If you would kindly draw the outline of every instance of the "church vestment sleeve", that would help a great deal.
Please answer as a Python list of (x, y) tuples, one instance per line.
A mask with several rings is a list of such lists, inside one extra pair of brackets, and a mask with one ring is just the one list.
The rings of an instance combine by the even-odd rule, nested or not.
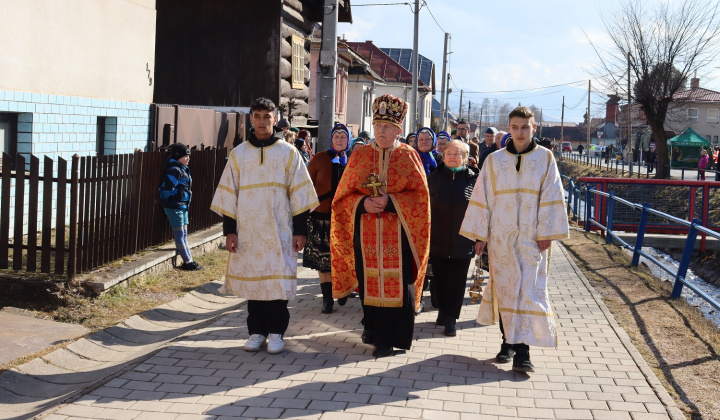
[(549, 240), (564, 239), (569, 236), (569, 228), (564, 198), (564, 192), (561, 177), (557, 168), (555, 158), (549, 155), (548, 167), (541, 186), (538, 208), (538, 213), (537, 240)]
[(459, 233), (471, 240), (478, 241), (487, 242), (489, 237), (489, 229), (491, 217), (490, 202), (493, 192), (491, 178), (493, 156), (489, 155), (481, 171), (472, 193)]
[(236, 183), (239, 172), (239, 164), (236, 157), (236, 149), (232, 149), (229, 153), (227, 161), (211, 204), (211, 210), (220, 215), (228, 217), (237, 220), (237, 197), (238, 189)]
[(289, 158), (286, 169), (286, 180), (287, 192), (290, 203), (290, 207), (293, 217), (314, 209), (319, 205), (318, 198), (310, 176), (299, 152), (295, 149)]

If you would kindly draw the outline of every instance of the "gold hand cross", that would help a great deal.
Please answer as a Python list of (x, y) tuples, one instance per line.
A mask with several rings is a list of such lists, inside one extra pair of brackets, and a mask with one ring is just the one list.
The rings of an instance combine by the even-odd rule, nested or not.
[(388, 184), (384, 181), (379, 181), (379, 177), (376, 174), (372, 173), (367, 176), (367, 180), (371, 182), (362, 184), (363, 187), (368, 188), (372, 188), (372, 192), (370, 197), (379, 197), (380, 195), (378, 191), (378, 187), (385, 186)]

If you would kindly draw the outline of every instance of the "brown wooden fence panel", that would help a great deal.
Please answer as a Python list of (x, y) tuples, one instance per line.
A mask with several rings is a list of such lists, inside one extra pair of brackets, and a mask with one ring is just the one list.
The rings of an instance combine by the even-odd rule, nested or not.
[(56, 214), (56, 223), (55, 270), (55, 274), (63, 274), (64, 270), (65, 256), (65, 229), (66, 225), (65, 212), (67, 206), (66, 199), (67, 173), (67, 161), (60, 157), (58, 160), (57, 187)]
[(13, 270), (22, 270), (23, 255), (22, 250), (23, 246), (23, 232), (24, 210), (25, 188), (25, 160), (24, 156), (17, 154), (15, 162), (16, 163), (15, 192), (15, 203), (13, 251)]
[(52, 204), (53, 170), (54, 163), (51, 158), (45, 156), (44, 160), (43, 175), (43, 193), (42, 232), (41, 236), (42, 240), (41, 251), (41, 271), (44, 273), (50, 273), (51, 265), (51, 258), (52, 246), (51, 242)]
[(37, 235), (38, 213), (38, 205), (39, 201), (38, 197), (39, 173), (39, 158), (31, 154), (30, 166), (29, 187), (28, 227), (27, 242), (27, 272), (35, 272), (37, 269)]
[(0, 200), (0, 269), (7, 269), (9, 265), (9, 234), (10, 212), (10, 199), (11, 175), (11, 170), (13, 162), (13, 158), (6, 153), (2, 153), (2, 188)]
[(88, 168), (88, 157), (85, 156), (80, 158), (79, 194), (78, 211), (78, 240), (77, 265), (76, 265), (78, 272), (82, 272), (86, 270), (86, 253), (87, 229), (87, 189), (88, 185), (85, 179)]
[(132, 242), (131, 253), (138, 253), (140, 240), (139, 235), (139, 222), (141, 209), (140, 202), (140, 185), (142, 181), (142, 174), (143, 170), (142, 165), (142, 152), (137, 151), (133, 157), (133, 176), (131, 194), (132, 194), (131, 201), (131, 240)]
[(78, 217), (78, 200), (79, 166), (79, 156), (75, 154), (72, 158), (71, 173), (70, 190), (69, 241), (69, 246), (67, 272), (69, 278), (74, 278), (77, 271), (77, 239)]

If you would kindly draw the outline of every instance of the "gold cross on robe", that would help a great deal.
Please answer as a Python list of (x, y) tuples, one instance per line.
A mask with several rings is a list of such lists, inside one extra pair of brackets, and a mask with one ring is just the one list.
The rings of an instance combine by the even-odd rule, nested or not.
[(362, 184), (363, 187), (368, 188), (372, 188), (372, 192), (370, 197), (378, 197), (381, 195), (378, 191), (378, 187), (385, 186), (388, 184), (384, 181), (380, 181), (378, 175), (372, 173), (367, 176), (367, 180), (371, 182)]

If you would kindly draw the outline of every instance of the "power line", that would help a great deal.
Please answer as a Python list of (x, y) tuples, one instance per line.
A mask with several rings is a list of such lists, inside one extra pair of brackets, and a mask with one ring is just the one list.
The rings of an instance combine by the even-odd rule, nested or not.
[(432, 12), (429, 7), (429, 6), (425, 0), (423, 0), (423, 5), (426, 7), (432, 18), (435, 22), (439, 29), (444, 33), (446, 33), (446, 32), (441, 26), (434, 16)]
[(465, 91), (465, 93), (476, 94), (490, 94), (507, 93), (522, 92), (535, 90), (539, 90), (556, 87), (565, 86), (569, 86), (581, 83), (586, 83), (585, 79), (580, 81), (572, 82), (547, 86), (532, 88), (514, 90), (496, 91)]

